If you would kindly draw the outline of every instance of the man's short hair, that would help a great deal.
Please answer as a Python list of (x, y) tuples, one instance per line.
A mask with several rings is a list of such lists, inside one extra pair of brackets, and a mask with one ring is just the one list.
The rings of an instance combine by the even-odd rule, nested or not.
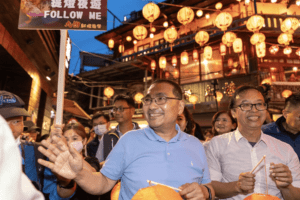
[(183, 97), (183, 95), (181, 87), (179, 86), (180, 85), (172, 81), (164, 79), (159, 79), (155, 81), (154, 80), (153, 84), (165, 83), (169, 84), (173, 86), (173, 90), (172, 91), (174, 95), (175, 96), (180, 99), (184, 98)]
[(120, 94), (122, 95), (118, 95), (114, 98), (113, 103), (115, 103), (117, 101), (126, 101), (129, 106), (134, 108), (135, 107), (135, 103), (133, 98), (127, 95), (126, 95)]
[(110, 118), (109, 115), (102, 112), (96, 112), (92, 117), (91, 121), (93, 124), (93, 120), (98, 118), (102, 116), (103, 117), (104, 117), (107, 122), (110, 122)]
[(300, 92), (296, 93), (295, 93), (289, 96), (285, 101), (285, 105), (284, 107), (285, 109), (289, 107), (299, 107), (300, 105)]
[(262, 94), (262, 96), (264, 96), (261, 90), (260, 91), (257, 87), (249, 85), (243, 85), (239, 87), (235, 90), (235, 92), (231, 98), (229, 106), (229, 109), (233, 109), (236, 103), (236, 97), (241, 94), (249, 90), (255, 90)]

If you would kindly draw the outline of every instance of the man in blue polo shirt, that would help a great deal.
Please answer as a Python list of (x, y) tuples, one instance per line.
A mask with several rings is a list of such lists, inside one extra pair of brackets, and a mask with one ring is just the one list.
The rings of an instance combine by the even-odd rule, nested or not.
[[(146, 180), (150, 180), (181, 189), (179, 193), (184, 199), (210, 199), (214, 198), (214, 192), (211, 185), (209, 171), (203, 146), (198, 139), (181, 131), (179, 127), (176, 123), (177, 116), (183, 112), (184, 107), (184, 103), (180, 86), (172, 81), (164, 80), (158, 80), (151, 85), (146, 95), (143, 99), (143, 107), (144, 115), (149, 125), (147, 128), (128, 132), (122, 136), (114, 148), (109, 155), (100, 173), (91, 173), (82, 167), (82, 159), (72, 147), (68, 150), (60, 151), (48, 142), (43, 142), (44, 145), (52, 150), (56, 154), (51, 154), (47, 151), (41, 148), (40, 151), (49, 157), (57, 157), (55, 163), (51, 163), (43, 160), (38, 161), (63, 176), (74, 179), (80, 187), (89, 193), (94, 194), (102, 194), (110, 190), (115, 184), (117, 180), (121, 179), (121, 187), (119, 200), (129, 200), (141, 188), (149, 186)], [(61, 166), (69, 164), (71, 168), (67, 172), (62, 170)], [(59, 159), (64, 157), (69, 159)]]

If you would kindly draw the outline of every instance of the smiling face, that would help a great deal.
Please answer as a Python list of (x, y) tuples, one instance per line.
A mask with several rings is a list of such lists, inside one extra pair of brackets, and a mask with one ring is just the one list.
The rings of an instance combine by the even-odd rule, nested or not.
[[(151, 104), (149, 105), (143, 105), (143, 109), (145, 118), (149, 124), (150, 127), (156, 131), (166, 132), (167, 130), (171, 128), (175, 129), (176, 120), (178, 115), (182, 114), (184, 107), (184, 103), (182, 100), (168, 99), (167, 99), (166, 103), (162, 105), (158, 105), (156, 104), (154, 99), (153, 99)], [(167, 83), (158, 83), (151, 85), (149, 89), (145, 98), (148, 97), (154, 98), (155, 97), (167, 97), (178, 98), (173, 93), (173, 89), (174, 89), (172, 85)]]
[(229, 115), (227, 113), (223, 113), (219, 115), (215, 121), (214, 127), (217, 132), (219, 133), (217, 134), (223, 134), (229, 132), (233, 129), (235, 128), (235, 124), (233, 124), (231, 119)]
[(248, 104), (265, 103), (264, 98), (261, 93), (254, 89), (249, 89), (237, 95), (236, 100), (236, 105), (234, 105), (235, 108), (231, 109), (232, 116), (237, 119), (238, 127), (238, 128), (241, 132), (244, 131), (246, 132), (251, 130), (255, 130), (260, 131), (261, 127), (264, 122), (266, 118), (266, 110), (260, 111), (259, 111), (253, 106), (251, 110), (247, 111), (244, 111), (239, 107), (236, 106), (243, 104)]
[(291, 106), (283, 110), (283, 115), (286, 119), (286, 122), (288, 131), (293, 133), (296, 134), (299, 132), (300, 132), (300, 107), (298, 106)]

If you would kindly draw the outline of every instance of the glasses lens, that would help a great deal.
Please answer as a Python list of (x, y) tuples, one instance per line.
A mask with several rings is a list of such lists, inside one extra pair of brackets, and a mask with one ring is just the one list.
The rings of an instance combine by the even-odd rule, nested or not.
[(145, 105), (147, 105), (151, 104), (152, 99), (150, 98), (143, 98), (142, 100)]
[(166, 97), (156, 97), (155, 99), (157, 104), (160, 105), (165, 104), (167, 99)]
[(251, 110), (252, 106), (251, 104), (242, 104), (241, 107), (242, 110), (247, 111)]
[(267, 106), (267, 104), (265, 103), (258, 103), (257, 105), (256, 103), (256, 109), (258, 110), (262, 110), (260, 111), (265, 110), (266, 110)]

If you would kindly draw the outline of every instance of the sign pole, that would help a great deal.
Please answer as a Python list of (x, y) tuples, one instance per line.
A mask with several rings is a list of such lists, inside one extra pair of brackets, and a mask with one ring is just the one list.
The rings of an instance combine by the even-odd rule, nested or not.
[(61, 30), (60, 33), (61, 33), (60, 44), (59, 64), (58, 82), (57, 89), (57, 97), (56, 116), (56, 124), (62, 124), (63, 122), (63, 113), (64, 99), (65, 79), (65, 66), (66, 48), (67, 34), (67, 30)]

